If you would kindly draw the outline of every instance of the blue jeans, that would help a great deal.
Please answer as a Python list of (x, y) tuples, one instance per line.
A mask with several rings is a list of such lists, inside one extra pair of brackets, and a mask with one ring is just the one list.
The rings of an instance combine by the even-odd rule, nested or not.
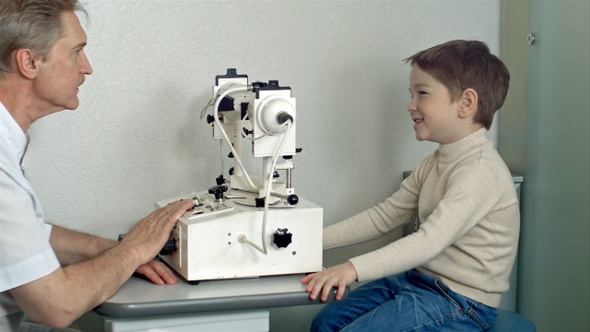
[(414, 269), (405, 273), (373, 281), (352, 291), (346, 299), (326, 305), (315, 317), (312, 323), (311, 332), (317, 332), (340, 331), (344, 332), (363, 331), (370, 331), (375, 332), (388, 331), (483, 331), (488, 329), (497, 316), (497, 309), (485, 305), (453, 292), (439, 280), (427, 276)]

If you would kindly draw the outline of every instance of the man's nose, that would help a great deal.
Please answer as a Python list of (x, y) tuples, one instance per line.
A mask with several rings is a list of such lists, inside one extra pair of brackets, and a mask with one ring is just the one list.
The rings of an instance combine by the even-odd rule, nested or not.
[(93, 72), (93, 70), (88, 58), (84, 52), (83, 53), (83, 62), (81, 70), (81, 73), (85, 75), (91, 75)]

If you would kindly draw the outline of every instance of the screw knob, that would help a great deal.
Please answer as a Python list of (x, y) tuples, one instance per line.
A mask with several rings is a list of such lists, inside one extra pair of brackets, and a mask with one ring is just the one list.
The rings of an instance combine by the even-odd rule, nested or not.
[(273, 243), (279, 248), (286, 248), (292, 241), (292, 233), (289, 232), (287, 228), (278, 228), (273, 235)]

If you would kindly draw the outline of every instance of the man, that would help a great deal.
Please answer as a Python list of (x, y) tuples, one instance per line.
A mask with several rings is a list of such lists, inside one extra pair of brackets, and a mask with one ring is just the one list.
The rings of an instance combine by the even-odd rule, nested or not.
[(193, 204), (189, 201), (178, 201), (152, 213), (137, 223), (120, 243), (46, 224), (40, 202), (22, 173), (20, 167), (28, 139), (27, 133), (31, 125), (41, 117), (67, 109), (73, 110), (79, 106), (78, 89), (92, 69), (84, 51), (87, 40), (75, 11), (83, 11), (77, 0), (1, 0), (0, 5), (0, 274), (0, 331), (18, 330), (23, 311), (31, 320), (41, 324), (61, 328), (69, 326), (75, 319), (108, 299), (135, 272), (142, 274), (156, 284), (173, 284), (178, 281), (173, 272), (162, 263), (153, 259), (166, 241), (177, 219)]

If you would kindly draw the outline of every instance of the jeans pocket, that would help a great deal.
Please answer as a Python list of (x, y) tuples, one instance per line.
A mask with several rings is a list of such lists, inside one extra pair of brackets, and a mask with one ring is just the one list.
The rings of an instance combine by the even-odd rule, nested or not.
[(464, 296), (453, 291), (440, 280), (436, 278), (435, 283), (437, 288), (458, 311), (466, 315), (484, 330), (489, 329), (497, 314), (497, 309), (486, 305)]
[(459, 311), (463, 313), (464, 309), (462, 305), (456, 301), (454, 297), (455, 293), (448, 287), (439, 279), (435, 279), (434, 284), (437, 290), (442, 296), (446, 298), (449, 303)]

